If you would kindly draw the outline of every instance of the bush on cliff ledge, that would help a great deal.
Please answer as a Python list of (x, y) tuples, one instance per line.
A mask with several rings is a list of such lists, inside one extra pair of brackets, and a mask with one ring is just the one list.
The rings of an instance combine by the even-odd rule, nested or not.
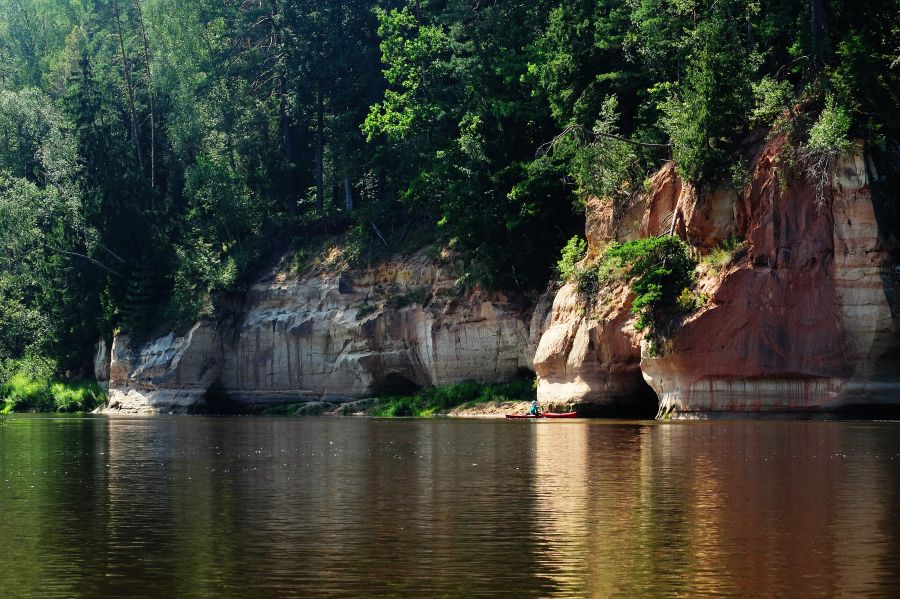
[(557, 263), (556, 268), (560, 281), (564, 283), (576, 272), (577, 265), (585, 256), (587, 252), (587, 242), (577, 235), (569, 240), (562, 250), (560, 259)]
[(679, 299), (686, 289), (692, 288), (696, 263), (690, 254), (688, 246), (677, 236), (661, 236), (611, 244), (599, 259), (591, 264), (573, 270), (570, 279), (574, 281), (580, 293), (588, 297), (595, 295), (604, 285), (630, 283), (630, 289), (634, 296), (631, 311), (638, 316), (635, 326), (638, 330), (646, 331), (648, 339), (652, 341), (664, 336), (669, 325), (675, 317), (684, 310)]

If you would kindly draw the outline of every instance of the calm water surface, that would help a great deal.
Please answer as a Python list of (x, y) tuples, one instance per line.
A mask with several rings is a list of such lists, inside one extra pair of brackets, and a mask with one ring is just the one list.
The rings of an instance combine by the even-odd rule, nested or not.
[(289, 419), (248, 417), (56, 418), (18, 416), (0, 429), (0, 597), (105, 597), (513, 596), (895, 596), (900, 585), (900, 424), (845, 422), (517, 422), (486, 420)]

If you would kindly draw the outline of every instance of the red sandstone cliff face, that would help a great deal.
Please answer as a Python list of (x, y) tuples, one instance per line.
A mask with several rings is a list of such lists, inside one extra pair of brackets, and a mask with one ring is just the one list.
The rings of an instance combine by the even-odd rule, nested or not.
[[(650, 191), (637, 198), (620, 216), (597, 199), (588, 203), (587, 233), (592, 255), (609, 242), (674, 231), (701, 255), (732, 235), (745, 240), (745, 251), (720, 274), (701, 276), (697, 286), (710, 297), (705, 307), (688, 317), (655, 357), (641, 352), (639, 336), (630, 328), (629, 299), (621, 294), (584, 303), (570, 285), (565, 286), (555, 301), (550, 327), (542, 339), (535, 358), (541, 400), (559, 400), (561, 395), (575, 394), (580, 401), (613, 407), (642, 396), (634, 375), (638, 370), (659, 398), (660, 413), (683, 416), (728, 412), (831, 410), (861, 404), (900, 403), (900, 324), (887, 297), (896, 296), (897, 265), (892, 262), (880, 228), (869, 187), (870, 173), (861, 154), (840, 157), (835, 163), (833, 183), (823, 203), (817, 202), (813, 187), (801, 175), (789, 179), (780, 165), (783, 140), (775, 139), (760, 148), (753, 158), (752, 184), (741, 193), (718, 191), (698, 196), (692, 187), (681, 182), (670, 163), (653, 177)], [(606, 306), (600, 313), (595, 309), (598, 301)]]
[(813, 187), (804, 179), (786, 180), (778, 164), (781, 147), (777, 140), (764, 148), (755, 160), (753, 182), (736, 207), (735, 232), (747, 240), (748, 253), (722, 275), (710, 289), (710, 303), (692, 318), (670, 339), (664, 353), (656, 357), (642, 356), (641, 369), (660, 397), (661, 411), (679, 413), (833, 410), (859, 404), (900, 403), (896, 353), (900, 345), (897, 322), (892, 316), (886, 286), (891, 286), (893, 264), (880, 234), (863, 156), (840, 156), (834, 168), (834, 182), (823, 203), (817, 203)]

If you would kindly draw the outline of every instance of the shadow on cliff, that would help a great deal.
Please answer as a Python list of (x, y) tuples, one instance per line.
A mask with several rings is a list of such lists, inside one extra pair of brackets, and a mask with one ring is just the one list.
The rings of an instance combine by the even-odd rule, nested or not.
[(415, 394), (422, 388), (408, 377), (397, 373), (390, 373), (377, 380), (373, 386), (374, 395), (379, 396), (410, 396)]
[(577, 404), (575, 408), (579, 417), (594, 418), (639, 419), (656, 419), (659, 407), (659, 400), (657, 395), (650, 385), (642, 379), (635, 383), (635, 391), (627, 397), (618, 399), (613, 402), (598, 403), (586, 402)]
[(220, 385), (213, 385), (207, 391), (204, 396), (203, 401), (197, 404), (189, 410), (189, 414), (216, 415), (235, 415), (256, 414), (260, 410), (254, 410), (249, 406), (238, 402), (229, 396), (229, 395)]

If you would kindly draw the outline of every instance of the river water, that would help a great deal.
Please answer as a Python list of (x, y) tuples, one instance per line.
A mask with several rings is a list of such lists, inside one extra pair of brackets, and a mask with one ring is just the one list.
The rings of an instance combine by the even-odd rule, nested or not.
[(714, 422), (536, 421), (428, 419), (208, 417), (59, 417), (15, 416), (0, 428), (0, 597), (30, 597), (591, 596), (896, 596), (900, 581), (900, 423), (857, 422), (718, 421)]

